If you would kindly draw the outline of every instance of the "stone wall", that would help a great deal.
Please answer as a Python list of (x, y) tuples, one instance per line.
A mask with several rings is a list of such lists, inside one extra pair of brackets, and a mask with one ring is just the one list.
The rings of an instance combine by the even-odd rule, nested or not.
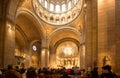
[(86, 11), (86, 16), (85, 29), (85, 33), (86, 39), (85, 37), (86, 41), (85, 39), (86, 51), (86, 67), (92, 67), (92, 68), (97, 65), (97, 1), (95, 0), (89, 0), (85, 3), (87, 4)]
[(116, 34), (115, 36), (116, 31), (115, 28), (116, 30), (115, 21), (115, 0), (98, 0), (98, 66), (101, 68), (103, 65), (103, 60), (105, 56), (109, 56), (108, 57), (110, 60), (110, 64), (112, 67), (114, 71), (115, 68), (115, 64), (116, 64), (115, 60), (116, 56)]
[(116, 69), (117, 67), (116, 71), (119, 72), (120, 72), (120, 61), (119, 63), (120, 59), (120, 0), (114, 0), (116, 1), (115, 4), (115, 21), (116, 19), (115, 24), (116, 32), (115, 36), (116, 40)]

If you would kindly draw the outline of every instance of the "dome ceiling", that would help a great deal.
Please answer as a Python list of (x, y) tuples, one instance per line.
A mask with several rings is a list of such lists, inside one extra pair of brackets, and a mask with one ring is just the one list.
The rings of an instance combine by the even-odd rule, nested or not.
[(62, 3), (68, 0), (49, 0), (50, 2), (55, 3)]
[(33, 3), (33, 9), (38, 17), (46, 23), (56, 26), (57, 24), (57, 26), (59, 25), (63, 25), (67, 24), (71, 22), (77, 18), (81, 12), (82, 7), (83, 5), (83, 1), (85, 0), (67, 0), (69, 1), (63, 0), (48, 0), (50, 1), (46, 0), (34, 0)]

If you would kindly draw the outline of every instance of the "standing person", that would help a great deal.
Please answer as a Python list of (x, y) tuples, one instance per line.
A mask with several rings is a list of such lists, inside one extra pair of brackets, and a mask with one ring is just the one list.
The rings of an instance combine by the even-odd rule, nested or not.
[(118, 78), (117, 75), (114, 74), (111, 70), (111, 66), (109, 65), (105, 65), (107, 66), (103, 66), (102, 69), (102, 75), (101, 73), (100, 78)]
[(28, 67), (26, 74), (26, 78), (37, 78), (37, 74), (35, 70), (35, 68), (31, 67), (29, 69)]
[(74, 69), (75, 78), (78, 78), (78, 76), (80, 72), (79, 71), (79, 67), (76, 66)]
[(3, 78), (3, 74), (1, 68), (0, 71), (0, 78)]
[(62, 77), (60, 78), (70, 78), (68, 75), (68, 74), (65, 67), (62, 69), (61, 75), (62, 73)]
[(6, 71), (5, 72), (5, 78), (22, 78), (22, 75), (14, 69), (13, 69), (12, 65), (8, 65), (8, 67)]
[(91, 78), (99, 78), (98, 71), (98, 67), (95, 67), (91, 72)]

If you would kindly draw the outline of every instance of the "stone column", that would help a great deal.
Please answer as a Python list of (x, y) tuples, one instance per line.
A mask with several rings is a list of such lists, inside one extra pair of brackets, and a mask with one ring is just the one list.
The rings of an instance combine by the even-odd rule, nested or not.
[[(0, 67), (1, 69), (4, 65), (4, 42), (5, 36), (4, 38), (5, 32), (5, 21), (1, 21), (0, 19)], [(0, 14), (0, 17), (1, 15), (3, 14)], [(0, 12), (1, 13), (3, 12)]]
[[(119, 15), (120, 11), (120, 7), (119, 9), (120, 5), (120, 0), (114, 0), (116, 1), (115, 4), (115, 19), (116, 25), (115, 23), (116, 28), (115, 26), (116, 30), (115, 28), (116, 34), (116, 43), (115, 41), (116, 45), (116, 56), (115, 54), (116, 60), (116, 64), (115, 68), (117, 68), (115, 70), (117, 71), (115, 72), (120, 72), (120, 61), (119, 63), (120, 57), (120, 13)], [(114, 47), (115, 49), (115, 46)]]
[(9, 1), (4, 0), (0, 0), (0, 68), (3, 67), (4, 67), (4, 50), (5, 36), (5, 28), (6, 26), (5, 27), (6, 23), (5, 25), (6, 21), (6, 16), (7, 6), (9, 2)]
[(92, 29), (92, 24), (91, 19), (92, 21), (91, 8), (91, 2), (92, 4), (91, 0), (90, 0), (86, 2), (87, 7), (85, 8), (86, 12), (86, 18), (85, 22), (86, 20), (85, 25), (85, 40), (86, 44), (85, 42), (86, 48), (86, 52), (85, 54), (86, 56), (85, 60), (86, 64), (85, 62), (86, 66), (85, 64), (86, 68), (91, 66), (92, 62), (91, 59), (92, 53), (91, 55), (92, 51), (92, 43), (91, 45), (92, 41), (92, 33), (91, 35)]
[(92, 68), (96, 67), (97, 65), (98, 51), (98, 46), (97, 48), (98, 44), (98, 42), (97, 44), (98, 40), (98, 23), (97, 25), (98, 19), (97, 21), (98, 17), (97, 19), (98, 15), (97, 2), (98, 4), (97, 0), (92, 0), (92, 8), (91, 6), (92, 14), (92, 44), (91, 42), (92, 46)]
[(42, 48), (41, 55), (41, 67), (48, 67), (49, 65), (49, 52), (47, 48)]
[(85, 25), (85, 40), (86, 54), (85, 53), (86, 57), (85, 60), (86, 58), (85, 62), (86, 60), (86, 67), (88, 68), (89, 67), (93, 67), (94, 65), (94, 60), (98, 59), (97, 58), (97, 0), (89, 0), (87, 1), (86, 2), (87, 6), (86, 7), (86, 15), (85, 19), (86, 17), (85, 22), (86, 20)]
[[(41, 56), (41, 67), (48, 67), (49, 65), (49, 54), (48, 41), (47, 36), (43, 39), (42, 43)], [(46, 33), (47, 35), (47, 32)]]
[(15, 28), (14, 24), (10, 22), (6, 22), (6, 31), (5, 29), (6, 32), (4, 38), (5, 36), (5, 41), (4, 46), (5, 44), (4, 49), (4, 67), (5, 67), (9, 64), (11, 64), (16, 65), (15, 58), (15, 54), (14, 56), (15, 52)]
[(83, 43), (80, 48), (80, 67), (81, 69), (85, 69), (85, 45)]

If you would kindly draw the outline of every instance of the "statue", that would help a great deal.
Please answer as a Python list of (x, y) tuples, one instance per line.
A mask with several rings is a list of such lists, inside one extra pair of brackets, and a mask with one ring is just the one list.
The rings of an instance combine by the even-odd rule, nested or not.
[(107, 56), (105, 56), (103, 60), (103, 66), (106, 65), (110, 65), (110, 58)]

